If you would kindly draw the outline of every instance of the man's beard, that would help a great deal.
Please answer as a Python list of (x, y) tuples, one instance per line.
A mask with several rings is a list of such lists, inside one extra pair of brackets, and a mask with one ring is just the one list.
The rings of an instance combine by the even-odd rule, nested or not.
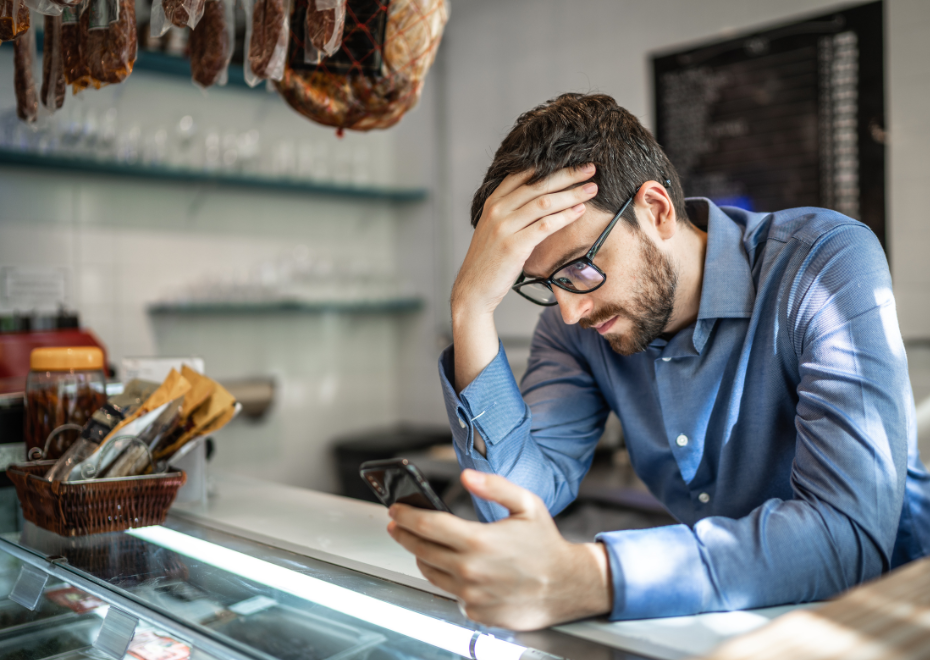
[(609, 335), (605, 337), (614, 351), (625, 356), (644, 351), (648, 345), (662, 334), (673, 312), (678, 275), (668, 256), (663, 253), (641, 232), (635, 232), (640, 244), (643, 266), (640, 287), (635, 293), (629, 308), (615, 303), (610, 303), (578, 322), (582, 328), (591, 328), (616, 316), (630, 320), (633, 328), (627, 334)]

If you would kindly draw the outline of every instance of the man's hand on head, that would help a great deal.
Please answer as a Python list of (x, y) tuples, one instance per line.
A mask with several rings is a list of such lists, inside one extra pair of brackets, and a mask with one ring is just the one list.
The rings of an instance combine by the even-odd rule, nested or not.
[(534, 248), (546, 238), (583, 215), (586, 202), (597, 195), (597, 186), (593, 183), (575, 187), (595, 174), (595, 166), (590, 164), (577, 168), (565, 168), (533, 184), (527, 184), (534, 172), (527, 171), (507, 176), (487, 199), (466, 255), (453, 287), (452, 298), (453, 315), (457, 308), (465, 308), (472, 312), (493, 312), (517, 278)]
[(533, 184), (527, 184), (534, 172), (527, 171), (507, 176), (486, 201), (466, 255), (453, 287), (451, 302), (455, 356), (455, 388), (459, 393), (472, 382), (497, 354), (498, 340), (493, 313), (516, 280), (534, 249), (545, 239), (582, 216), (585, 211), (585, 203), (597, 195), (597, 186), (593, 183), (576, 186), (594, 176), (595, 166), (591, 164), (580, 168), (562, 169)]
[(479, 623), (519, 630), (534, 630), (566, 621), (608, 613), (612, 605), (612, 592), (606, 550), (599, 543), (573, 544), (562, 538), (544, 504), (536, 495), (511, 483), (503, 477), (465, 470), (461, 481), (469, 491), (478, 497), (501, 504), (510, 511), (510, 517), (488, 524), (466, 521), (447, 513), (424, 510), (397, 504), (391, 507), (388, 531), (395, 540), (416, 556), (419, 569), (430, 582), (457, 597), (469, 618)]

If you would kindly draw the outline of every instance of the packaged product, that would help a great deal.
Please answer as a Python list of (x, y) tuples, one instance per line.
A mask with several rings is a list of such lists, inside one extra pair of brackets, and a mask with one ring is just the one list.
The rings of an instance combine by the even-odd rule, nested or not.
[(72, 85), (73, 93), (78, 92), (90, 85), (90, 72), (84, 54), (84, 49), (82, 41), (80, 19), (84, 5), (63, 8), (61, 16), (61, 46), (63, 66), (63, 73), (66, 84)]
[(135, 20), (135, 4), (133, 0), (88, 0), (88, 4), (82, 13), (80, 21), (81, 27), (82, 49), (89, 71), (89, 83), (98, 89), (104, 85), (120, 83), (131, 74), (137, 56), (137, 40)]
[(162, 37), (172, 26), (196, 28), (204, 12), (205, 0), (153, 0), (150, 17), (150, 33), (152, 37)]
[(17, 117), (26, 122), (35, 122), (38, 112), (38, 102), (33, 73), (33, 63), (35, 59), (36, 50), (35, 33), (33, 29), (29, 29), (13, 41), (14, 47), (14, 86), (17, 104)]
[(308, 0), (305, 24), (306, 43), (319, 53), (319, 56), (323, 58), (332, 56), (340, 47), (342, 43), (346, 13), (346, 0)]
[(225, 85), (228, 77), (228, 66), (233, 52), (235, 33), (234, 10), (234, 0), (207, 0), (204, 6), (203, 16), (197, 26), (192, 32), (188, 43), (190, 55), (192, 78), (196, 85), (205, 88), (214, 85)]
[(0, 0), (0, 41), (9, 41), (14, 39), (25, 32), (30, 26), (30, 16), (29, 9), (24, 0)]
[(158, 383), (140, 380), (133, 380), (126, 384), (122, 393), (108, 398), (107, 402), (95, 412), (85, 425), (78, 439), (59, 459), (46, 475), (47, 481), (61, 481), (70, 473), (74, 466), (83, 461), (94, 452), (114, 428), (136, 412), (158, 387)]
[(346, 16), (341, 48), (331, 57), (307, 58), (307, 44), (294, 26), (306, 26), (308, 10), (311, 14), (318, 10), (320, 0), (294, 0), (294, 9), (291, 15), (291, 38), (284, 76), (274, 85), (288, 104), (298, 112), (319, 123), (337, 128), (363, 131), (393, 126), (418, 101), (427, 73), (434, 59), (448, 16), (448, 3), (444, 0), (391, 0), (390, 4), (379, 0), (355, 0)]
[(43, 50), (43, 77), (40, 97), (43, 105), (53, 111), (61, 107), (64, 103), (66, 84), (64, 75), (63, 54), (61, 39), (62, 17), (58, 16), (45, 16), (45, 28)]
[(262, 80), (280, 80), (284, 71), (289, 35), (289, 19), (285, 0), (242, 0), (246, 16), (246, 33), (244, 63), (244, 76), (247, 83), (254, 87)]

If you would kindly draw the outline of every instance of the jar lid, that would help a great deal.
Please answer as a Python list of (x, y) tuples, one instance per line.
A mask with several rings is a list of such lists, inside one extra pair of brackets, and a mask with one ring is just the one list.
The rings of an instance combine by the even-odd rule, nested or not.
[(33, 349), (30, 356), (30, 368), (34, 371), (69, 371), (102, 370), (104, 365), (103, 351), (96, 347), (45, 347)]

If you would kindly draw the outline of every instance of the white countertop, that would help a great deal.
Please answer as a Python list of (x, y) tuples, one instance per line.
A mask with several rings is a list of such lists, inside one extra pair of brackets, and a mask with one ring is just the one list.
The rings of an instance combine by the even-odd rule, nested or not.
[[(385, 529), (389, 520), (384, 506), (347, 498), (225, 473), (213, 473), (216, 488), (206, 507), (173, 508), (172, 513), (212, 528), (412, 587), (449, 597), (446, 593), (426, 581), (419, 572), (413, 557), (391, 539)], [(756, 610), (610, 623), (605, 620), (590, 620), (556, 627), (560, 631), (614, 647), (666, 660), (673, 660), (706, 653), (725, 640), (755, 630), (781, 614), (796, 608), (789, 606)]]

